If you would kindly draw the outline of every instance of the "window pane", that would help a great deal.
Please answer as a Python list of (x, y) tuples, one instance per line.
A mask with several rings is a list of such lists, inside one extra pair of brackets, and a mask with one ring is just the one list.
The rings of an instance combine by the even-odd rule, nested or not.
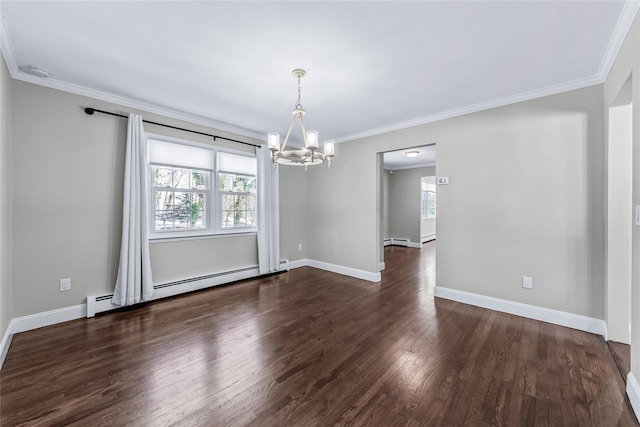
[(193, 171), (191, 173), (191, 188), (196, 189), (208, 189), (209, 187), (208, 182), (208, 178), (207, 180), (209, 174), (205, 172)]
[(191, 200), (190, 193), (179, 192), (175, 192), (174, 211), (174, 228), (179, 229), (186, 229), (190, 228), (191, 208)]
[(256, 208), (256, 198), (257, 197), (249, 195), (251, 196), (247, 196), (247, 209), (250, 210), (255, 210)]
[(173, 203), (174, 193), (171, 191), (155, 191), (155, 211), (162, 210), (169, 210), (173, 209)]
[(236, 198), (232, 195), (222, 195), (221, 199), (222, 205), (222, 210), (233, 210), (234, 208), (234, 198)]
[(234, 223), (234, 218), (233, 211), (225, 210), (223, 210), (222, 213), (222, 225), (221, 223), (222, 228), (226, 228), (233, 227)]
[(428, 193), (427, 191), (427, 218), (435, 218), (436, 216), (436, 193), (434, 192), (429, 191)]
[(173, 169), (173, 183), (172, 187), (177, 188), (190, 188), (190, 179), (191, 171), (182, 169)]
[(191, 222), (190, 224), (191, 228), (201, 229), (205, 228), (204, 218), (205, 208), (205, 193), (191, 193)]
[(235, 201), (235, 209), (238, 210), (246, 210), (247, 208), (247, 196), (245, 195), (237, 195)]
[(255, 210), (250, 210), (248, 211), (247, 212), (247, 226), (255, 226), (256, 224), (256, 217)]
[(247, 192), (256, 193), (257, 189), (257, 178), (255, 177), (250, 177), (248, 178), (247, 179)]
[(191, 228), (195, 229), (199, 229), (201, 230), (205, 228), (204, 214), (204, 210), (202, 210), (194, 209), (191, 213)]
[(155, 168), (154, 175), (154, 186), (159, 187), (172, 187), (172, 170), (167, 168), (163, 168), (157, 167), (159, 168)]
[(169, 230), (173, 229), (173, 211), (156, 210), (155, 230)]
[(225, 174), (220, 174), (220, 191), (224, 191), (227, 192), (232, 191), (233, 185), (233, 183), (232, 176)]
[(238, 192), (246, 192), (246, 179), (243, 177), (237, 176), (233, 176), (233, 190), (231, 191)]

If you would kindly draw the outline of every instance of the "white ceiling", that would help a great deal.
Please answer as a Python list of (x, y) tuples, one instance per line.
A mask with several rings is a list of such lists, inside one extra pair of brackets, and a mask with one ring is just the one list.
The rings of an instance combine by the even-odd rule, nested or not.
[[(1, 1), (3, 18), (1, 46), (13, 77), (188, 120), (263, 139), (269, 130), (285, 134), (297, 94), (291, 70), (300, 67), (309, 72), (302, 82), (302, 104), (307, 111), (306, 127), (318, 130), (322, 139), (346, 140), (602, 82), (639, 5), (615, 1), (516, 1), (310, 2), (247, 2), (115, 1), (109, 2)], [(30, 64), (50, 72), (50, 79), (35, 78), (17, 69)]]

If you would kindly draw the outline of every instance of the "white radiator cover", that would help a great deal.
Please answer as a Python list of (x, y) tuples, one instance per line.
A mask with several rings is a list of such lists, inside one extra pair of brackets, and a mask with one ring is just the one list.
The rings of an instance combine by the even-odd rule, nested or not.
[[(258, 276), (259, 272), (258, 265), (194, 278), (154, 285), (153, 300), (161, 299), (167, 297), (220, 285)], [(87, 318), (93, 317), (98, 313), (114, 310), (122, 307), (111, 303), (112, 294), (108, 294), (87, 296)], [(281, 261), (280, 271), (288, 271), (288, 260)]]
[(409, 239), (403, 238), (386, 238), (388, 239), (384, 239), (384, 246), (394, 245), (395, 246), (401, 246), (415, 248), (421, 248), (423, 243), (419, 242), (413, 242)]

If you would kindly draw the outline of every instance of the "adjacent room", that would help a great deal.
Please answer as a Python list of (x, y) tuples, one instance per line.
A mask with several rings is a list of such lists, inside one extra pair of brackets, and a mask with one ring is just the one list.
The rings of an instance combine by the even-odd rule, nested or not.
[(640, 1), (485, 1), (237, 2), (229, 1), (97, 2), (0, 0), (0, 411), (2, 426), (68, 425), (299, 426), (359, 425), (455, 426), (635, 426), (640, 414), (640, 112)]

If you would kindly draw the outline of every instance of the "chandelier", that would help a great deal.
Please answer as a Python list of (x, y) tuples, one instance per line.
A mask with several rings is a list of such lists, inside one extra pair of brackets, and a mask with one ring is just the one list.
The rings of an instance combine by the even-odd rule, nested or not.
[[(329, 168), (330, 167), (332, 158), (335, 154), (334, 147), (334, 141), (330, 140), (324, 141), (324, 153), (319, 151), (318, 138), (318, 132), (314, 130), (306, 130), (303, 117), (306, 113), (302, 106), (300, 101), (301, 97), (300, 80), (306, 75), (306, 71), (301, 69), (294, 69), (292, 72), (293, 76), (297, 78), (298, 84), (298, 98), (293, 111), (293, 117), (283, 143), (280, 145), (280, 134), (275, 132), (268, 133), (268, 137), (267, 141), (274, 167), (278, 164), (304, 166), (306, 171), (309, 165), (317, 165), (321, 164), (326, 160)], [(285, 150), (288, 140), (296, 121), (299, 121), (301, 127), (304, 145), (303, 149), (291, 149)]]

